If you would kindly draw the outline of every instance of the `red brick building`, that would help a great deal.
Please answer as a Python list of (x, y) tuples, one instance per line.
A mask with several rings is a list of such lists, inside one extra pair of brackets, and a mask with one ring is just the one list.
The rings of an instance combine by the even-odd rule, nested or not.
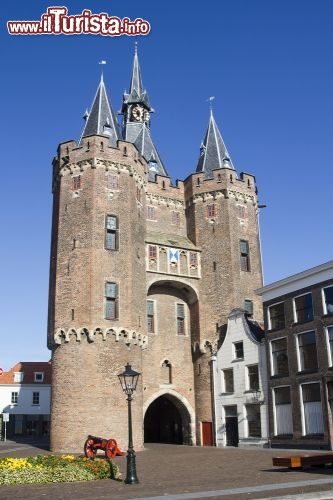
[(211, 111), (207, 132), (201, 147), (197, 167), (189, 165), (189, 177), (173, 184), (154, 144), (151, 132), (151, 104), (143, 85), (137, 52), (135, 52), (129, 91), (123, 95), (121, 128), (119, 127), (102, 78), (89, 113), (85, 115), (85, 125), (80, 142), (70, 141), (60, 144), (53, 165), (53, 208), (48, 341), (52, 354), (53, 379), (51, 421), (51, 448), (56, 451), (81, 450), (87, 434), (115, 437), (124, 448), (127, 442), (127, 420), (126, 399), (121, 390), (117, 375), (128, 361), (141, 374), (133, 405), (135, 447), (143, 447), (143, 440), (189, 444), (213, 444), (212, 433), (214, 414), (212, 403), (211, 370), (211, 353), (216, 351), (219, 327), (227, 321), (228, 315), (233, 308), (246, 308), (255, 319), (261, 319), (261, 300), (253, 291), (262, 285), (261, 261), (259, 240), (257, 187), (253, 175), (244, 173), (238, 176)]
[(332, 423), (333, 379), (333, 261), (331, 261), (268, 285), (257, 291), (263, 297), (265, 321), (268, 374), (268, 401), (270, 438), (272, 446), (300, 448), (319, 448), (332, 449), (333, 431)]

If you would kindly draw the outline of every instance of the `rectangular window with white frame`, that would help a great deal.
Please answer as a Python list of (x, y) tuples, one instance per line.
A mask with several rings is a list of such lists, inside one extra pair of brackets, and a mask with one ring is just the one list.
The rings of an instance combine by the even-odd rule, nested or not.
[(281, 303), (274, 304), (268, 307), (268, 324), (269, 330), (281, 329), (285, 327), (285, 321), (284, 302), (279, 302)]
[(247, 380), (246, 384), (247, 386), (247, 390), (252, 391), (258, 391), (259, 389), (259, 373), (258, 364), (252, 364), (254, 365), (249, 365), (246, 367), (247, 371)]
[(316, 342), (316, 334), (314, 330), (312, 331), (305, 332), (297, 335), (297, 341), (298, 347), (297, 351), (298, 355), (298, 367), (299, 371), (314, 370), (318, 369), (317, 349)]
[(331, 326), (326, 327), (327, 343), (328, 348), (327, 350), (328, 354), (328, 358), (329, 366), (333, 367), (333, 325)]
[(271, 366), (271, 376), (288, 376), (289, 374), (288, 356), (287, 347), (287, 337), (275, 339), (270, 342)]
[(14, 381), (15, 383), (19, 383), (23, 382), (24, 378), (24, 372), (14, 372)]
[(234, 381), (233, 368), (229, 368), (231, 369), (226, 369), (222, 370), (222, 392), (227, 393), (233, 393), (234, 391)]
[(273, 397), (274, 419), (274, 435), (278, 436), (285, 435), (293, 435), (292, 411), (291, 400), (291, 395), (290, 386), (281, 386), (273, 388)]
[(243, 341), (238, 341), (240, 342), (234, 342), (233, 345), (233, 359), (236, 360), (240, 360), (244, 359), (244, 350)]
[(302, 423), (303, 435), (316, 435), (324, 433), (323, 414), (321, 398), (321, 391), (319, 382), (312, 383), (305, 383), (300, 386), (302, 406)]
[(181, 303), (177, 303), (176, 306), (176, 311), (177, 319), (176, 317), (177, 323), (177, 334), (180, 335), (185, 335), (185, 305)]
[(329, 286), (322, 289), (323, 308), (324, 314), (333, 314), (333, 286)]
[(294, 308), (294, 319), (296, 323), (299, 323), (313, 320), (313, 309), (312, 294), (308, 293), (294, 298), (293, 304)]
[(39, 405), (40, 403), (40, 394), (41, 393), (33, 391), (35, 392), (32, 393), (32, 405)]
[(34, 372), (34, 382), (37, 382), (42, 383), (44, 379), (44, 373), (42, 372)]
[(14, 405), (18, 404), (18, 392), (14, 391), (15, 392), (11, 392), (11, 404)]

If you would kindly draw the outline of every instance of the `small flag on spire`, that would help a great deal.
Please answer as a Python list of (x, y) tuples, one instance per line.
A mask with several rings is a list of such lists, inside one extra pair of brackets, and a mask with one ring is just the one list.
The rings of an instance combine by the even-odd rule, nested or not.
[(102, 60), (97, 64), (103, 65), (107, 64), (107, 61), (106, 60)]

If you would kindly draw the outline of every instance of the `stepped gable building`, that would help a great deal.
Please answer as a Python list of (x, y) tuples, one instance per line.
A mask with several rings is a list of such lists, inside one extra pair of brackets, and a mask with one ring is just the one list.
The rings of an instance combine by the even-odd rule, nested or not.
[(122, 125), (119, 129), (102, 77), (79, 143), (71, 141), (60, 144), (53, 165), (53, 216), (50, 279), (48, 343), (52, 353), (51, 449), (58, 452), (80, 451), (88, 434), (116, 438), (121, 449), (127, 446), (127, 403), (117, 377), (128, 361), (141, 375), (133, 403), (134, 441), (136, 450), (143, 446), (144, 441), (191, 444), (214, 444), (211, 356), (217, 349), (219, 326), (226, 323), (230, 311), (235, 308), (250, 308), (255, 319), (261, 319), (261, 300), (254, 292), (262, 283), (258, 222), (257, 190), (254, 175), (242, 174), (238, 177), (211, 111), (197, 167), (189, 165), (189, 177), (173, 185), (152, 139), (151, 128), (152, 107), (143, 83), (136, 49), (129, 91), (122, 98)]

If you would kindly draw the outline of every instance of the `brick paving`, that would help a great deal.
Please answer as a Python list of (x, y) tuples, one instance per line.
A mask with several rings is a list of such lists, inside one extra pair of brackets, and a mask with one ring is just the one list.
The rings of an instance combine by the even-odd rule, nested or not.
[[(0, 500), (25, 499), (52, 499), (81, 500), (94, 498), (94, 500), (104, 499), (127, 500), (155, 498), (155, 500), (163, 499), (182, 500), (200, 498), (214, 500), (220, 498), (235, 500), (269, 498), (297, 495), (297, 498), (302, 498), (302, 494), (316, 492), (312, 498), (319, 498), (321, 492), (332, 490), (332, 495), (324, 498), (333, 498), (333, 469), (328, 467), (302, 470), (290, 470), (272, 466), (272, 456), (277, 455), (287, 455), (295, 452), (284, 450), (195, 447), (156, 444), (148, 444), (146, 449), (137, 453), (137, 472), (140, 483), (136, 485), (126, 485), (122, 482), (110, 480), (44, 485), (0, 486)], [(9, 456), (21, 457), (47, 452), (44, 447), (31, 443), (0, 442), (0, 457)], [(116, 457), (116, 462), (125, 478), (126, 472), (126, 457)]]

